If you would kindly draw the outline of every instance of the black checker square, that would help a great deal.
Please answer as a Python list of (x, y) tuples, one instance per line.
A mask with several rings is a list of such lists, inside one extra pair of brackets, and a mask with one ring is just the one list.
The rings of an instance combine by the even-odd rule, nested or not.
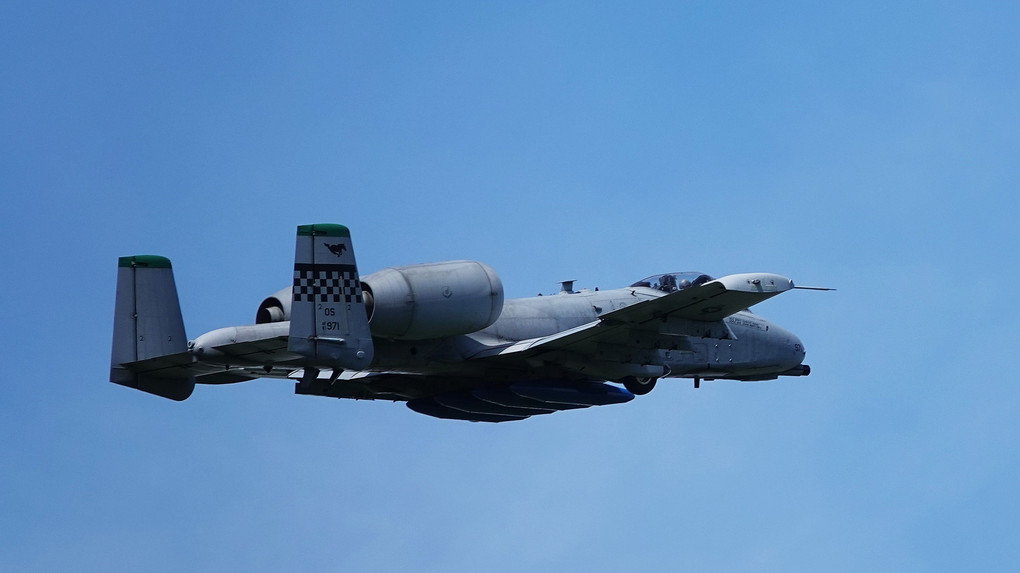
[(363, 299), (361, 287), (356, 268), (352, 265), (327, 265), (295, 264), (293, 290), (294, 302), (362, 303)]

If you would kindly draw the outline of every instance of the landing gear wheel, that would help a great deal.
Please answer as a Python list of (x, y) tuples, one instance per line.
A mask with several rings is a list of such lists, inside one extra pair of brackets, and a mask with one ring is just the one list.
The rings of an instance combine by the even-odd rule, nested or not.
[(652, 391), (656, 384), (658, 378), (647, 378), (626, 377), (622, 381), (626, 389), (635, 395), (645, 395)]

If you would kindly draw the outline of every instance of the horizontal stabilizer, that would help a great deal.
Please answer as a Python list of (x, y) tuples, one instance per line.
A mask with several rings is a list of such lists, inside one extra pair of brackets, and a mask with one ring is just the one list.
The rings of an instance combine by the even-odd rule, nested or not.
[(128, 375), (111, 373), (111, 382), (143, 391), (155, 395), (177, 401), (184, 401), (193, 393), (195, 386), (195, 378), (163, 378), (146, 374), (132, 374)]

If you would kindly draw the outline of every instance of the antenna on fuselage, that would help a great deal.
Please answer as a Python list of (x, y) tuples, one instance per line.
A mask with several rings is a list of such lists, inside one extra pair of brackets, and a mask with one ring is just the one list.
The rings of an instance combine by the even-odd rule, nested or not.
[(558, 294), (574, 294), (573, 287), (575, 280), (564, 280), (560, 282), (561, 288)]

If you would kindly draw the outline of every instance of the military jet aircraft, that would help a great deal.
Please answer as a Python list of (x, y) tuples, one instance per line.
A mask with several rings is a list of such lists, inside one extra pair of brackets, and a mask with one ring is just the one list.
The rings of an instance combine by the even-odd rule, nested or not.
[(294, 380), (297, 394), (343, 398), (405, 401), (413, 411), (441, 418), (488, 422), (512, 421), (565, 410), (627, 402), (652, 390), (659, 378), (689, 378), (697, 388), (702, 380), (724, 379), (753, 381), (809, 375), (803, 344), (795, 335), (746, 309), (796, 286), (789, 278), (767, 273), (732, 274), (718, 279), (696, 272), (660, 273), (619, 289), (574, 291), (572, 281), (566, 281), (557, 295), (505, 300), (500, 278), (488, 265), (473, 261), (453, 261), (388, 268), (360, 277), (348, 228), (334, 223), (298, 226), (293, 283), (259, 304), (254, 324), (217, 329), (189, 341), (186, 336), (170, 261), (157, 255), (128, 256), (119, 259), (110, 381), (174, 400), (188, 399), (197, 384), (226, 384), (266, 377)]

